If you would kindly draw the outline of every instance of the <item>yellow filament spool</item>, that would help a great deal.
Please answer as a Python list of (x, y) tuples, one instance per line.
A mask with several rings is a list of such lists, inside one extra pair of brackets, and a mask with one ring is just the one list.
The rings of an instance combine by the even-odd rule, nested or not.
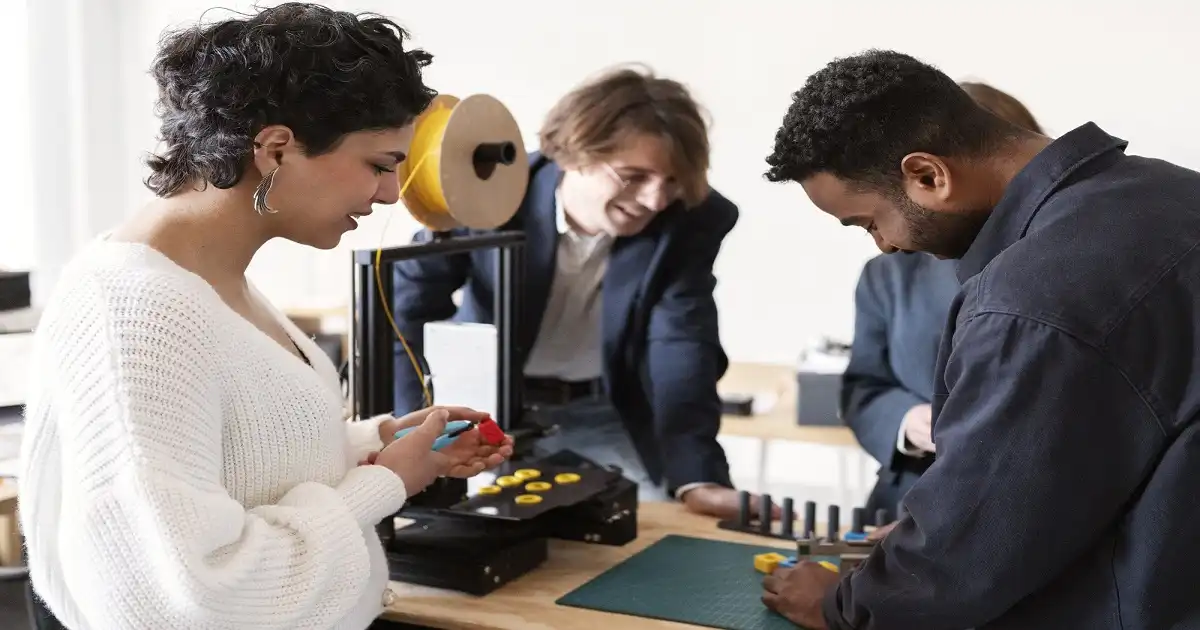
[[(396, 175), (400, 184), (400, 196), (410, 215), (427, 228), (442, 232), (462, 227), (484, 230), (500, 227), (515, 215), (527, 191), (529, 174), (528, 157), (517, 122), (501, 102), (488, 95), (476, 94), (461, 100), (449, 95), (439, 95), (416, 120), (407, 158), (397, 166)], [(381, 232), (375, 267), (376, 283), (381, 304), (394, 333), (403, 346), (422, 389), (424, 406), (433, 405), (432, 395), (415, 354), (399, 329), (391, 310), (392, 297), (383, 291), (381, 255), (391, 213)]]
[(525, 495), (518, 495), (515, 499), (515, 503), (522, 505), (530, 505), (540, 503), (543, 498), (537, 495), (523, 494)]
[(478, 493), (484, 495), (491, 495), (500, 493), (503, 489), (501, 487), (494, 485), (487, 486), (479, 487)]
[(496, 485), (502, 487), (510, 487), (518, 485), (521, 483), (521, 480), (514, 476), (503, 476), (496, 479)]
[(446, 231), (462, 226), (483, 230), (500, 227), (514, 215), (522, 202), (528, 185), (529, 169), (528, 158), (517, 123), (505, 107), (492, 96), (477, 94), (461, 100), (449, 95), (439, 95), (416, 121), (408, 158), (397, 167), (397, 176), (401, 184), (401, 197), (410, 214), (425, 226), (436, 231)]
[(537, 469), (519, 469), (512, 474), (520, 480), (529, 480), (538, 478), (542, 474)]
[(552, 485), (546, 482), (538, 482), (534, 481), (525, 485), (525, 490), (529, 492), (542, 492), (551, 489)]

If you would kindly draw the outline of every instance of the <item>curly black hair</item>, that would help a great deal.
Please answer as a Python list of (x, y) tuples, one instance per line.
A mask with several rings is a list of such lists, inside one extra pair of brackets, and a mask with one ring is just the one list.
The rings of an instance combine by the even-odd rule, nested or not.
[(265, 126), (279, 124), (289, 127), (307, 154), (318, 155), (334, 149), (345, 134), (358, 131), (402, 127), (412, 122), (437, 94), (422, 82), (421, 69), (432, 61), (431, 55), (419, 49), (405, 50), (406, 31), (387, 18), (373, 14), (354, 14), (305, 3), (286, 3), (246, 16), (187, 28), (165, 34), (151, 71), (160, 92), (156, 110), (161, 119), (160, 138), (166, 150), (146, 160), (152, 172), (144, 183), (158, 196), (170, 196), (192, 181), (228, 189), (240, 182), (253, 150), (253, 137)]
[(796, 93), (775, 139), (774, 151), (766, 160), (770, 167), (764, 176), (770, 181), (801, 181), (824, 171), (864, 187), (893, 192), (899, 188), (901, 159), (910, 152), (921, 151), (947, 157), (979, 155), (1020, 134), (1021, 130), (981, 108), (955, 81), (937, 69), (906, 54), (883, 50), (870, 50), (854, 56), (836, 59), (808, 78), (803, 88)]

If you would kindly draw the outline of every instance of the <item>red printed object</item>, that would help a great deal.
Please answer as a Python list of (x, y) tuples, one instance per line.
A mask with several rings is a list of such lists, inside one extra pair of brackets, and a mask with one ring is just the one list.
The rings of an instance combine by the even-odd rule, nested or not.
[(504, 441), (505, 437), (503, 432), (490, 416), (477, 424), (480, 434), (484, 441), (491, 445), (499, 445)]

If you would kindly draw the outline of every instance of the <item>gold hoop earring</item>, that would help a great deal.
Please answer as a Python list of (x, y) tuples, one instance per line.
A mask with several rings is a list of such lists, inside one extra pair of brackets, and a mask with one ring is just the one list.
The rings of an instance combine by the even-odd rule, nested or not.
[(267, 202), (267, 198), (273, 186), (273, 181), (278, 169), (278, 167), (265, 174), (253, 193), (253, 206), (255, 211), (260, 215), (273, 214), (278, 210), (271, 208)]

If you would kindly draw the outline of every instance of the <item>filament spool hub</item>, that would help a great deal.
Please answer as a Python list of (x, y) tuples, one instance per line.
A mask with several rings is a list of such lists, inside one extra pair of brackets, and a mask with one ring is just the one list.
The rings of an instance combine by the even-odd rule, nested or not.
[(416, 121), (413, 145), (415, 151), (397, 168), (397, 176), (402, 186), (411, 177), (415, 178), (402, 197), (409, 212), (418, 222), (435, 231), (446, 231), (461, 227), (483, 230), (498, 228), (510, 220), (519, 208), (528, 187), (529, 171), (528, 157), (518, 125), (512, 115), (500, 101), (490, 95), (477, 94), (461, 99), (448, 95), (439, 95)]

